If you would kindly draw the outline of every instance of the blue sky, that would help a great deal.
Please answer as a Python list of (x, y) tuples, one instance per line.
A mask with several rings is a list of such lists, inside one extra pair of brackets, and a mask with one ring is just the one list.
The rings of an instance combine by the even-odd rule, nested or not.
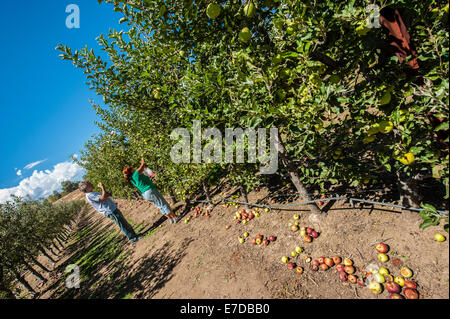
[[(96, 96), (85, 83), (86, 79), (81, 69), (76, 69), (70, 61), (63, 61), (57, 56), (61, 53), (54, 48), (60, 43), (70, 46), (73, 50), (82, 48), (87, 45), (98, 55), (102, 54), (95, 38), (102, 33), (106, 35), (110, 28), (121, 29), (127, 26), (118, 24), (121, 14), (113, 11), (111, 4), (99, 4), (94, 0), (47, 0), (43, 1), (28, 0), (26, 1), (8, 1), (3, 3), (0, 12), (0, 30), (2, 42), (0, 53), (1, 72), (0, 87), (1, 124), (0, 129), (2, 155), (0, 159), (0, 193), (16, 188), (21, 184), (30, 186), (30, 178), (33, 177), (32, 186), (45, 190), (51, 187), (52, 177), (58, 170), (58, 182), (67, 170), (69, 179), (79, 179), (81, 173), (68, 163), (61, 166), (61, 163), (70, 162), (69, 155), (78, 153), (88, 139), (100, 130), (94, 125), (94, 120), (99, 120), (89, 102), (90, 98), (101, 104), (102, 99)], [(80, 29), (66, 28), (66, 7), (70, 4), (77, 4), (80, 10)], [(43, 185), (38, 184), (43, 181)]]

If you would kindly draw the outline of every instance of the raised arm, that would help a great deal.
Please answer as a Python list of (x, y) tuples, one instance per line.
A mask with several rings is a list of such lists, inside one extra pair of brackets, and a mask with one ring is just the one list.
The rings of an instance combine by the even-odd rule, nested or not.
[(98, 187), (101, 189), (102, 193), (99, 199), (99, 200), (103, 201), (107, 200), (110, 195), (111, 197), (111, 192), (106, 192), (106, 191), (103, 184), (99, 182)]
[(141, 158), (141, 163), (138, 169), (137, 170), (139, 174), (142, 174), (144, 172), (145, 166), (145, 162), (143, 158)]

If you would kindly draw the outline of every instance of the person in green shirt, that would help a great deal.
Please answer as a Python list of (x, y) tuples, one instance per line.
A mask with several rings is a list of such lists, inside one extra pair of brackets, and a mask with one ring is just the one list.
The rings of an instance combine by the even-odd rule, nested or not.
[(171, 224), (178, 222), (179, 219), (171, 209), (170, 206), (164, 198), (159, 192), (156, 186), (148, 176), (143, 174), (145, 167), (145, 162), (143, 158), (141, 160), (141, 165), (136, 169), (130, 166), (126, 166), (123, 171), (123, 175), (126, 180), (130, 182), (136, 187), (137, 187), (142, 194), (143, 198), (158, 207), (162, 214), (169, 220)]

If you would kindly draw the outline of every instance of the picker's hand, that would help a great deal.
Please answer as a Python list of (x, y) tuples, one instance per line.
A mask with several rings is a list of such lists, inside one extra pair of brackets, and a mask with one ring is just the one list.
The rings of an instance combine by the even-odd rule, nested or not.
[(145, 166), (145, 162), (144, 158), (141, 158), (140, 164), (142, 165), (140, 166)]
[(104, 189), (104, 187), (102, 183), (101, 182), (96, 186), (99, 187), (100, 189)]

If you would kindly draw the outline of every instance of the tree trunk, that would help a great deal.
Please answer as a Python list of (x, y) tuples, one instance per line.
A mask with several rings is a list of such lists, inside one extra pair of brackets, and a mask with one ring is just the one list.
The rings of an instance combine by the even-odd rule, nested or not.
[(170, 186), (169, 189), (169, 195), (172, 202), (172, 204), (176, 204), (177, 203), (177, 199), (174, 191)]
[(397, 171), (398, 185), (398, 190), (400, 198), (399, 205), (407, 207), (419, 207), (417, 200), (419, 198), (417, 181), (413, 179), (406, 178), (404, 175)]
[(208, 201), (211, 201), (209, 194), (208, 188), (204, 179), (203, 178), (202, 183), (204, 192)]
[[(299, 179), (297, 171), (292, 161), (286, 151), (282, 141), (278, 134), (278, 144), (280, 157), (283, 164), (290, 176), (293, 183), (302, 199), (306, 201), (310, 201), (312, 200), (308, 194), (306, 189)], [(309, 204), (308, 207), (312, 213), (317, 215), (322, 213), (316, 204)]]

